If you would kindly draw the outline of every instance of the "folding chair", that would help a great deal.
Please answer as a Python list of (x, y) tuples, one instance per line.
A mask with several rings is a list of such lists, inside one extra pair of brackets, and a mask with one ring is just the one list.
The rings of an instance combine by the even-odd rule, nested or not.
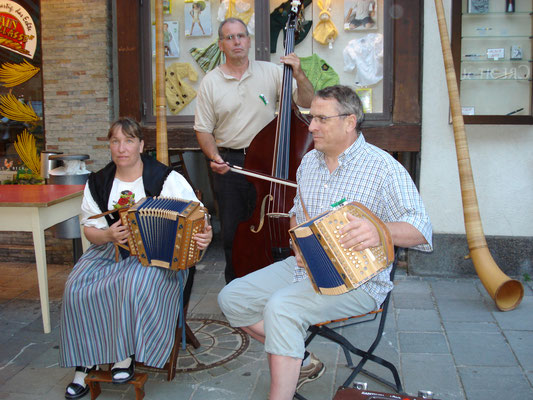
[[(380, 357), (373, 354), (381, 339), (385, 324), (392, 291), (390, 291), (379, 309), (365, 314), (334, 320), (324, 322), (309, 327), (309, 335), (305, 342), (306, 348), (317, 335), (330, 340), (338, 344), (342, 347), (348, 366), (352, 371), (340, 388), (345, 388), (349, 386), (360, 372), (390, 387), (398, 393), (403, 394), (403, 390), (397, 369), (392, 363)], [(372, 321), (376, 320), (379, 316), (380, 320), (379, 325), (374, 341), (366, 351), (354, 346), (347, 338), (336, 331), (337, 329)], [(392, 374), (394, 379), (393, 383), (363, 368), (367, 361), (372, 361), (388, 369)], [(395, 248), (395, 259), (390, 274), (391, 281), (393, 281), (398, 262), (397, 257), (399, 253), (398, 248)], [(351, 354), (361, 357), (359, 363), (354, 367)], [(300, 400), (305, 400), (307, 399), (296, 392), (294, 397)], [(353, 319), (357, 319), (357, 321), (342, 325), (337, 324)]]

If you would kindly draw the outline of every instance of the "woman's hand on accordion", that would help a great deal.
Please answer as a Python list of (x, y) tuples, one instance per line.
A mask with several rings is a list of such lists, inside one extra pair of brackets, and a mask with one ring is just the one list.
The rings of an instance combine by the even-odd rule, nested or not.
[(339, 244), (345, 248), (360, 251), (370, 247), (374, 247), (380, 245), (380, 237), (376, 228), (369, 220), (365, 219), (359, 218), (349, 213), (344, 214), (349, 222), (339, 230), (341, 237), (339, 240)]
[(128, 228), (122, 224), (120, 220), (114, 223), (106, 230), (111, 242), (116, 243), (123, 244), (127, 242), (127, 239), (130, 233)]
[(92, 243), (98, 245), (109, 243), (118, 243), (122, 244), (127, 242), (127, 238), (129, 234), (129, 230), (121, 224), (121, 221), (119, 220), (106, 229), (100, 229), (95, 227), (89, 226), (84, 226), (84, 233), (87, 239)]
[(207, 248), (211, 241), (213, 236), (212, 227), (211, 225), (207, 225), (204, 229), (203, 232), (195, 234), (193, 238), (196, 242), (200, 250), (204, 250)]

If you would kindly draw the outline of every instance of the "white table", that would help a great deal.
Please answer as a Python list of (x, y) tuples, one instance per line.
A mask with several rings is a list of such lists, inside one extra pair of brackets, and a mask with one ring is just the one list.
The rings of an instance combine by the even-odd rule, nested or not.
[(32, 232), (33, 238), (42, 314), (44, 332), (48, 334), (51, 330), (49, 304), (46, 254), (44, 230), (56, 224), (64, 221), (72, 217), (80, 215), (84, 185), (0, 185), (0, 231), (23, 231)]

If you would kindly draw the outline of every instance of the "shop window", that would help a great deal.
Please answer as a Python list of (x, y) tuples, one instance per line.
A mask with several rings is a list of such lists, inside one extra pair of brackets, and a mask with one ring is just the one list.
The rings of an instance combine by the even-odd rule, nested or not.
[[(304, 25), (313, 26), (295, 47), (295, 52), (301, 57), (315, 56), (323, 60), (337, 73), (340, 83), (358, 88), (367, 106), (367, 116), (363, 127), (367, 140), (387, 150), (416, 152), (420, 150), (421, 115), (420, 111), (421, 19), (423, 12), (423, 1), (403, 0), (330, 0), (331, 21), (338, 33), (332, 45), (319, 43), (312, 35), (317, 31), (321, 11), (317, 1), (304, 1)], [(142, 121), (147, 147), (155, 147), (155, 120), (153, 96), (153, 86), (155, 79), (155, 60), (153, 56), (153, 28), (155, 5), (153, 0), (132, 3), (128, 0), (116, 0), (116, 17), (118, 64), (119, 114), (132, 116)], [(166, 8), (164, 20), (173, 37), (167, 36), (169, 46), (165, 60), (166, 69), (180, 69), (185, 77), (179, 79), (196, 92), (205, 73), (195, 58), (201, 51), (216, 46), (220, 7), (229, 1), (211, 0), (192, 12), (193, 3), (182, 0), (163, 1)], [(254, 32), (249, 58), (277, 62), (283, 53), (283, 32), (277, 32), (272, 14), (284, 0), (254, 1)], [(167, 103), (167, 129), (169, 148), (198, 149), (193, 129), (195, 102), (194, 98), (175, 113)], [(369, 60), (377, 57), (379, 61), (357, 66), (358, 56), (352, 57), (353, 69), (345, 72), (343, 52), (351, 42), (355, 55), (365, 55)], [(362, 18), (347, 15), (349, 8), (365, 7), (369, 15)], [(245, 12), (250, 0), (231, 1)], [(373, 83), (365, 79), (376, 75), (383, 75)], [(379, 51), (382, 39), (382, 57), (374, 55)], [(362, 40), (374, 38), (373, 46)], [(369, 66), (370, 73), (362, 69)], [(207, 59), (212, 55), (206, 50)], [(198, 50), (191, 54), (193, 48)], [(362, 78), (360, 72), (366, 73)]]
[(452, 12), (452, 45), (456, 72), (459, 83), (462, 109), (465, 123), (478, 124), (533, 124), (532, 111), (532, 35), (532, 4), (530, 0), (508, 0), (504, 1), (484, 0), (454, 0)]
[[(390, 13), (384, 11), (390, 9), (390, 2), (385, 0), (332, 0), (328, 9), (320, 10), (318, 3), (304, 0), (304, 8), (301, 32), (296, 33), (295, 53), (304, 60), (306, 71), (316, 85), (330, 84), (335, 81), (356, 88), (364, 104), (368, 120), (381, 120), (390, 118), (391, 73), (390, 66), (392, 51)], [(264, 4), (250, 0), (211, 1), (207, 0), (176, 0), (164, 2), (164, 42), (166, 77), (167, 117), (168, 122), (192, 122), (196, 101), (194, 97), (203, 76), (224, 59), (218, 48), (218, 28), (222, 20), (228, 16), (240, 17), (248, 23), (252, 41), (249, 58), (277, 62), (284, 53), (284, 29), (290, 4), (288, 0), (271, 0), (266, 8)], [(155, 76), (155, 0), (150, 0), (150, 9), (146, 8), (143, 17), (143, 120), (150, 123), (155, 122), (154, 96)], [(329, 22), (319, 24), (321, 13), (329, 15)], [(318, 79), (320, 73), (323, 79)], [(337, 35), (332, 34), (336, 29)]]

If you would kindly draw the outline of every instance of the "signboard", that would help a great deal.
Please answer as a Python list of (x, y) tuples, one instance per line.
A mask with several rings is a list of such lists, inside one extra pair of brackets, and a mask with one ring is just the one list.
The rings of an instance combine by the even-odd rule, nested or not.
[(8, 50), (22, 55), (31, 59), (33, 59), (37, 45), (37, 31), (33, 20), (28, 12), (19, 4), (13, 1), (5, 0), (0, 0), (0, 47), (4, 48)]

